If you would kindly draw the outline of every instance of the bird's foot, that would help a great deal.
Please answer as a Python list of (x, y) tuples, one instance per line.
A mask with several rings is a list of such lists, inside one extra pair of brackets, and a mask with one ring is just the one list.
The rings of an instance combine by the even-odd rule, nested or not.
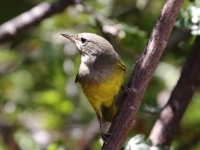
[(122, 89), (123, 93), (128, 94), (130, 93), (131, 89), (125, 86), (121, 86), (121, 91)]
[(106, 144), (107, 144), (111, 135), (111, 133), (103, 133), (102, 131), (101, 136), (102, 138), (105, 143)]

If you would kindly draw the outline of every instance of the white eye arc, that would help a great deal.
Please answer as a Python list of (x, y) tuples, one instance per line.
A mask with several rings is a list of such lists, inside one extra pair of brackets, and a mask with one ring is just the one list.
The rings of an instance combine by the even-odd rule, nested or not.
[(77, 46), (80, 51), (82, 51), (82, 49), (87, 43), (88, 41), (89, 43), (89, 40), (83, 37), (79, 39), (78, 38), (75, 42), (76, 47)]

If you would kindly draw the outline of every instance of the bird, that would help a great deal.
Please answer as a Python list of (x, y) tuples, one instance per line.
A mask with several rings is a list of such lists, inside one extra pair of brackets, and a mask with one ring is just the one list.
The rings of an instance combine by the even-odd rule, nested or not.
[(101, 136), (104, 142), (108, 142), (109, 136), (111, 136), (110, 133), (104, 133), (102, 128), (102, 124), (106, 122), (110, 122), (111, 123), (114, 117), (116, 112), (115, 101), (115, 96), (120, 89), (124, 81), (126, 70), (126, 66), (122, 61), (118, 53), (114, 49), (112, 45), (104, 38), (96, 34), (92, 33), (80, 33), (76, 34), (60, 34), (70, 40), (76, 45), (80, 53), (81, 57), (81, 61), (80, 65), (75, 81), (76, 83), (80, 83), (83, 92), (86, 97), (96, 113), (98, 121), (100, 126)]

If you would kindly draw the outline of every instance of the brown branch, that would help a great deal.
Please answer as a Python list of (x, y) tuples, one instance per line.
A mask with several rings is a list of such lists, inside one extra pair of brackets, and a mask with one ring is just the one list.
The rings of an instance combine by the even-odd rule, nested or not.
[(150, 138), (155, 146), (157, 144), (168, 145), (168, 147), (171, 143), (174, 135), (178, 127), (182, 117), (184, 113), (194, 94), (199, 82), (200, 82), (200, 53), (199, 49), (200, 45), (200, 36), (198, 36), (195, 41), (191, 50), (191, 52), (182, 70), (182, 72), (179, 80), (172, 92), (168, 102), (162, 111), (153, 128), (150, 135)]
[(153, 30), (145, 48), (139, 60), (136, 64), (131, 77), (128, 87), (131, 89), (129, 94), (124, 96), (124, 98), (119, 108), (111, 126), (109, 131), (112, 135), (109, 140), (108, 143), (103, 145), (102, 150), (119, 150), (121, 147), (125, 139), (127, 134), (130, 129), (135, 117), (142, 100), (143, 96), (152, 76), (155, 69), (164, 50), (175, 21), (181, 6), (184, 0), (167, 0), (160, 15), (156, 24)]
[[(63, 12), (67, 6), (75, 4), (75, 1), (76, 0), (60, 0), (51, 4), (47, 2), (42, 3), (36, 6), (30, 10), (26, 12), (25, 12), (13, 19), (5, 23), (0, 26), (0, 43), (8, 41), (12, 38), (25, 30), (26, 30), (32, 26), (33, 26), (39, 23), (44, 19), (53, 15), (57, 13)], [(78, 2), (76, 2), (76, 3), (80, 3)]]

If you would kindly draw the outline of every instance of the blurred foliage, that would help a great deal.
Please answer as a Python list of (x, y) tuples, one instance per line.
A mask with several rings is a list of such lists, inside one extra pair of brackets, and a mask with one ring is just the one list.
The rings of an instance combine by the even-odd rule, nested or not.
[(145, 139), (144, 135), (139, 134), (130, 139), (126, 146), (124, 150), (167, 150), (170, 148), (158, 145), (156, 146), (152, 146), (152, 144), (149, 140), (145, 140)]
[[(11, 41), (0, 46), (0, 121), (11, 127), (14, 138), (22, 150), (55, 150), (74, 149), (81, 138), (84, 138), (84, 131), (92, 120), (97, 118), (93, 110), (80, 89), (80, 85), (74, 83), (75, 78), (80, 62), (80, 57), (76, 48), (72, 43), (61, 36), (60, 33), (70, 33), (91, 32), (99, 34), (106, 37), (112, 44), (116, 50), (121, 56), (128, 69), (124, 85), (126, 85), (133, 69), (135, 62), (143, 50), (154, 25), (164, 4), (165, 0), (158, 1), (154, 0), (96, 0), (98, 1), (87, 0), (84, 5), (93, 9), (101, 19), (102, 28), (98, 26), (93, 14), (87, 12), (82, 5), (78, 4), (67, 8), (62, 14), (58, 14), (42, 21), (40, 24), (16, 37)], [(148, 136), (160, 110), (164, 105), (179, 77), (181, 68), (189, 52), (195, 36), (190, 35), (186, 38), (182, 39), (175, 45), (167, 48), (161, 59), (144, 97), (137, 119), (127, 138), (127, 140), (137, 134), (143, 134)], [(180, 127), (172, 145), (173, 150), (188, 142), (200, 133), (199, 125), (200, 123), (198, 105), (199, 107), (200, 91), (199, 88), (182, 120)], [(26, 11), (45, 0), (23, 0), (17, 1), (9, 0), (1, 0), (0, 10), (1, 14), (0, 23), (1, 24)], [(180, 13), (171, 37), (181, 32), (182, 28), (191, 28), (192, 25), (191, 16), (188, 11), (191, 6), (197, 7), (196, 3), (185, 1), (183, 8)], [(100, 149), (99, 135), (91, 143), (91, 149)], [(8, 146), (4, 142), (0, 135), (0, 150), (7, 150)], [(146, 143), (143, 136), (139, 135), (129, 142), (134, 141), (139, 139), (139, 143)], [(192, 150), (200, 149), (200, 143), (193, 146)], [(121, 96), (121, 92), (116, 99), (119, 100)], [(105, 32), (103, 35), (101, 29)], [(54, 2), (51, 0), (47, 2)]]

